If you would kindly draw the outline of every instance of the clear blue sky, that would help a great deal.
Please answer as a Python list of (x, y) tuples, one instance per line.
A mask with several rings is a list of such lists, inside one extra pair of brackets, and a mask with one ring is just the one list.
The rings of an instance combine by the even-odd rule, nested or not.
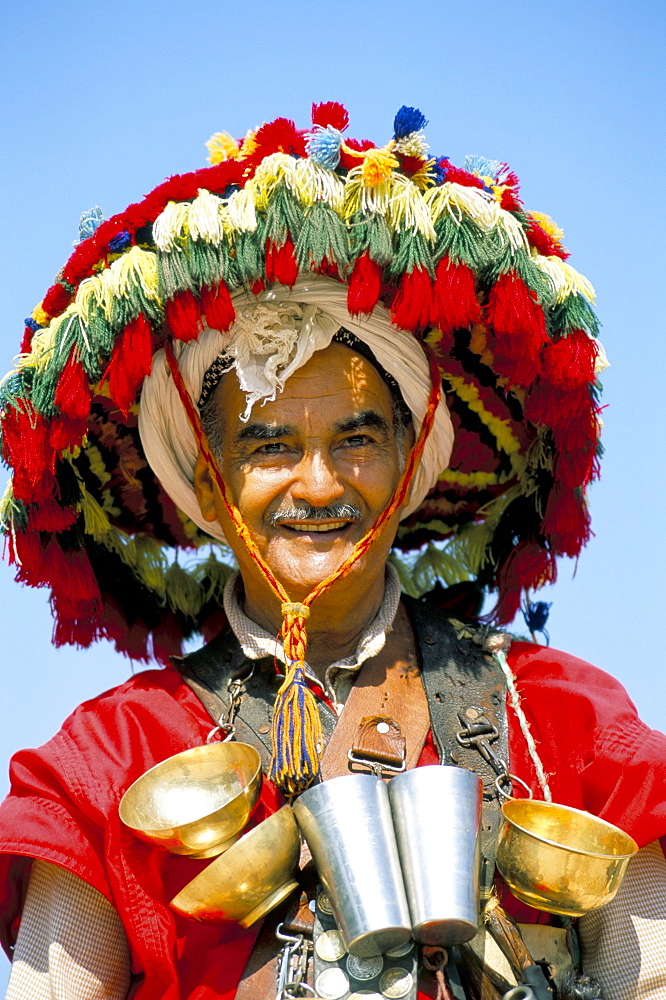
[[(19, 343), (23, 322), (71, 251), (80, 212), (98, 203), (108, 217), (149, 191), (166, 176), (205, 165), (205, 140), (217, 129), (241, 136), (247, 128), (282, 114), (306, 126), (311, 101), (340, 100), (349, 107), (352, 135), (387, 141), (399, 105), (418, 106), (428, 115), (431, 150), (460, 162), (467, 152), (507, 161), (521, 177), (525, 206), (551, 214), (563, 228), (574, 265), (596, 285), (603, 341), (613, 366), (605, 375), (605, 455), (602, 479), (592, 492), (594, 538), (577, 565), (563, 561), (559, 583), (542, 596), (554, 602), (549, 625), (553, 644), (595, 662), (625, 682), (648, 724), (666, 729), (663, 659), (665, 530), (664, 519), (665, 462), (663, 401), (664, 317), (664, 23), (664, 4), (558, 0), (552, 4), (421, 0), (415, 4), (355, 0), (353, 4), (192, 0), (119, 0), (109, 5), (24, 1), (3, 18), (0, 67), (2, 94), (0, 369), (7, 370)], [(77, 702), (125, 678), (131, 664), (101, 644), (89, 651), (52, 650), (46, 595), (15, 586), (9, 568), (0, 566), (0, 615), (3, 688), (0, 763), (18, 746), (44, 742)]]

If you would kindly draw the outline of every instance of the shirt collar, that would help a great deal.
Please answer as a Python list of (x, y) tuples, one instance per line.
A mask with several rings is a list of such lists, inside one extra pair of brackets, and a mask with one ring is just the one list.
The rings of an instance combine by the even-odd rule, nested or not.
[[(340, 707), (340, 680), (351, 672), (356, 672), (366, 660), (378, 654), (385, 644), (386, 636), (392, 625), (400, 602), (401, 590), (398, 572), (389, 562), (386, 567), (385, 587), (383, 601), (375, 617), (365, 628), (353, 653), (331, 664), (326, 671), (325, 690), (336, 707)], [(230, 626), (240, 644), (244, 654), (250, 659), (258, 659), (270, 656), (284, 663), (285, 659), (282, 643), (245, 615), (240, 606), (239, 600), (242, 589), (241, 573), (235, 572), (224, 587), (223, 606)], [(311, 679), (321, 683), (310, 671), (306, 662), (306, 675)]]

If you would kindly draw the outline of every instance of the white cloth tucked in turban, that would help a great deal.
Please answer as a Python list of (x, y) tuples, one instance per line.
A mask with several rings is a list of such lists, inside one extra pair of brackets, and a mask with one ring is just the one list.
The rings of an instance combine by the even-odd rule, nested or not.
[[(411, 412), (417, 434), (426, 411), (430, 390), (429, 366), (421, 347), (411, 334), (399, 331), (390, 321), (388, 310), (379, 303), (370, 317), (352, 318), (346, 308), (346, 286), (328, 277), (300, 278), (291, 290), (279, 285), (256, 296), (241, 290), (232, 295), (237, 317), (228, 334), (207, 328), (192, 342), (173, 342), (183, 380), (195, 404), (200, 398), (204, 374), (222, 353), (235, 359), (232, 365), (248, 403), (242, 418), (247, 420), (253, 405), (274, 398), (291, 374), (304, 365), (316, 351), (327, 348), (340, 327), (345, 327), (368, 346), (381, 366), (395, 379)], [(139, 430), (147, 459), (169, 497), (199, 528), (221, 541), (225, 541), (220, 525), (203, 520), (193, 489), (193, 473), (199, 449), (161, 350), (154, 356), (152, 374), (145, 379), (141, 399)], [(414, 474), (409, 503), (403, 510), (403, 518), (416, 510), (448, 464), (453, 444), (453, 430), (446, 402), (442, 399), (419, 466)]]

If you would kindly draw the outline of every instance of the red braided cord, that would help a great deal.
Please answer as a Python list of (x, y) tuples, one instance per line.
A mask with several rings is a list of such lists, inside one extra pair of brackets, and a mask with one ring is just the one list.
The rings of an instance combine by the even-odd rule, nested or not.
[[(427, 344), (422, 344), (429, 363), (431, 386), (427, 407), (417, 440), (408, 458), (405, 469), (389, 504), (381, 513), (363, 538), (358, 541), (349, 557), (331, 574), (314, 588), (302, 603), (307, 607), (339, 578), (347, 573), (366, 552), (387, 520), (393, 515), (405, 498), (417, 464), (421, 457), (434, 422), (436, 411), (441, 395), (441, 376), (435, 355)], [(176, 387), (201, 451), (214, 477), (230, 517), (239, 535), (245, 543), (251, 557), (258, 565), (274, 591), (283, 604), (291, 602), (284, 588), (275, 577), (261, 555), (239, 511), (229, 500), (223, 478), (202, 426), (199, 414), (190, 397), (181, 374), (171, 341), (166, 340), (164, 347), (166, 357)]]

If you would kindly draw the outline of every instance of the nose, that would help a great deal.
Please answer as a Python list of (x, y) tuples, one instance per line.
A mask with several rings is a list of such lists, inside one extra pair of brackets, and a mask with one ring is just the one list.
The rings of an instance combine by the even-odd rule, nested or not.
[(342, 498), (345, 492), (345, 488), (338, 475), (334, 463), (328, 455), (318, 449), (306, 452), (294, 470), (295, 476), (291, 489), (291, 494), (294, 500), (301, 500), (315, 507), (322, 507)]

